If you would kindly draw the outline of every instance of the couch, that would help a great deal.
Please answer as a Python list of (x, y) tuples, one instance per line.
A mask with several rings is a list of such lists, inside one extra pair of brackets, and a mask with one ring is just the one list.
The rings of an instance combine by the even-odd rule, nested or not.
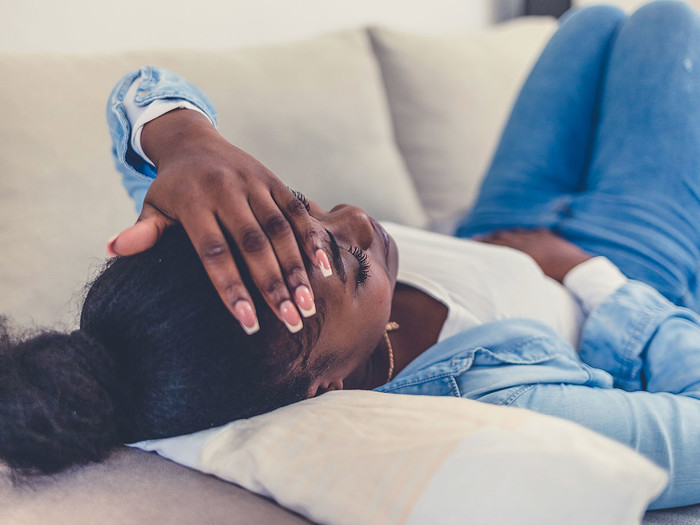
[[(209, 94), (219, 110), (220, 130), (230, 141), (254, 155), (288, 183), (326, 206), (344, 200), (361, 206), (378, 218), (446, 232), (471, 204), (521, 81), (557, 23), (549, 18), (524, 19), (470, 34), (446, 36), (420, 35), (383, 27), (357, 28), (283, 45), (216, 51), (131, 52), (116, 54), (0, 55), (0, 98), (4, 112), (0, 125), (0, 299), (0, 312), (24, 330), (46, 325), (66, 329), (75, 327), (85, 283), (102, 265), (105, 239), (135, 221), (136, 215), (113, 166), (104, 115), (105, 100), (112, 86), (123, 73), (148, 62), (170, 68), (193, 81)], [(105, 462), (25, 485), (13, 485), (8, 476), (0, 476), (0, 523), (24, 524), (261, 523), (309, 523), (306, 519), (240, 487), (175, 464), (150, 453), (123, 448)], [(700, 523), (699, 507), (647, 513), (643, 523)]]

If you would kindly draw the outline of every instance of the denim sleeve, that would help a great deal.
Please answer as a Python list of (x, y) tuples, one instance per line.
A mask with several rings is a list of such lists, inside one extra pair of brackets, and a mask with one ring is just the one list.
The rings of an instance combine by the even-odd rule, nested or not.
[(131, 126), (124, 108), (124, 97), (134, 81), (140, 83), (133, 102), (139, 106), (145, 106), (156, 100), (167, 99), (177, 99), (186, 100), (195, 105), (208, 115), (212, 122), (217, 123), (216, 111), (212, 103), (197, 87), (174, 73), (158, 67), (144, 66), (140, 70), (129, 73), (122, 77), (112, 91), (107, 106), (107, 120), (112, 141), (112, 153), (115, 164), (122, 177), (123, 184), (133, 200), (137, 213), (141, 210), (145, 194), (156, 175), (156, 170), (133, 151), (130, 144)]
[[(579, 356), (590, 366), (604, 370), (613, 377), (613, 388), (596, 388), (568, 383), (533, 383), (514, 392), (507, 404), (569, 419), (632, 447), (668, 471), (670, 478), (666, 491), (652, 504), (651, 509), (700, 503), (700, 352), (700, 327), (697, 316), (691, 311), (674, 306), (651, 288), (641, 283), (631, 282), (620, 289), (609, 299), (592, 312), (583, 327)], [(490, 401), (492, 394), (481, 397), (483, 401)], [(497, 396), (502, 400), (505, 393), (501, 391)]]

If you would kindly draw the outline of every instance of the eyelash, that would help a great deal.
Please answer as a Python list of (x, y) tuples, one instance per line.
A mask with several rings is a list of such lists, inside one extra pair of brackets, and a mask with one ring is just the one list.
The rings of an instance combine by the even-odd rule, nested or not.
[(294, 196), (302, 203), (307, 211), (308, 213), (310, 210), (310, 206), (307, 199), (304, 194), (295, 190), (291, 188), (289, 188), (289, 189)]
[(363, 284), (370, 276), (369, 269), (370, 271), (370, 263), (367, 261), (368, 257), (366, 253), (358, 247), (352, 247), (347, 250), (357, 259), (359, 265), (359, 269), (358, 273), (357, 278), (356, 288)]

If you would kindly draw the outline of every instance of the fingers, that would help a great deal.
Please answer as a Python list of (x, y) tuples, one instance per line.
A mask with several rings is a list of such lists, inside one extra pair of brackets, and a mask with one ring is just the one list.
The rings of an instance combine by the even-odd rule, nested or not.
[(265, 301), (290, 332), (295, 333), (303, 328), (303, 318), (316, 315), (314, 295), (302, 254), (325, 276), (332, 275), (329, 258), (324, 249), (324, 235), (322, 226), (309, 215), (305, 202), (297, 197), (265, 168), (261, 174), (257, 173), (255, 183), (241, 183), (240, 178), (207, 177), (200, 185), (189, 186), (186, 199), (174, 199), (173, 194), (182, 195), (181, 184), (174, 193), (165, 173), (159, 175), (161, 183), (156, 193), (157, 180), (150, 189), (151, 198), (171, 211), (167, 216), (154, 205), (146, 203), (137, 223), (108, 241), (108, 255), (131, 255), (146, 250), (154, 245), (167, 227), (177, 221), (183, 225), (221, 299), (248, 335), (257, 332), (260, 328), (253, 301), (230, 249), (225, 232), (229, 233), (240, 252), (255, 284)]
[(310, 317), (316, 313), (315, 302), (308, 275), (292, 227), (268, 193), (261, 192), (257, 196), (250, 195), (248, 208), (229, 202), (219, 215), (219, 219), (225, 228), (230, 232), (236, 243), (255, 283), (264, 299), (291, 333), (295, 333), (303, 328), (302, 317)]
[(243, 282), (242, 278), (231, 253), (229, 246), (218, 222), (211, 212), (194, 213), (186, 217), (182, 217), (181, 221), (206, 270), (209, 277), (223, 302), (249, 336), (260, 329), (253, 302)]
[(294, 231), (295, 237), (295, 244), (300, 247), (307, 257), (321, 272), (324, 277), (332, 276), (332, 269), (329, 260), (322, 243), (323, 235), (322, 228), (318, 222), (312, 219), (309, 213), (309, 204), (304, 196), (287, 187), (275, 187), (271, 192), (276, 205), (282, 212)]
[(108, 239), (106, 251), (109, 257), (119, 256), (127, 256), (142, 252), (152, 247), (160, 237), (167, 226), (171, 225), (174, 221), (165, 216), (154, 208), (146, 204), (137, 222), (132, 226)]

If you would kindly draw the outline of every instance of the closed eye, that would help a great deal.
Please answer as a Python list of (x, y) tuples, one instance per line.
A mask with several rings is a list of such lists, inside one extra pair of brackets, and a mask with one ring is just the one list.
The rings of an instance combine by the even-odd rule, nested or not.
[(356, 278), (356, 289), (360, 287), (370, 276), (369, 269), (370, 271), (370, 264), (368, 261), (368, 257), (366, 253), (358, 247), (352, 247), (347, 250), (358, 260), (358, 270)]

